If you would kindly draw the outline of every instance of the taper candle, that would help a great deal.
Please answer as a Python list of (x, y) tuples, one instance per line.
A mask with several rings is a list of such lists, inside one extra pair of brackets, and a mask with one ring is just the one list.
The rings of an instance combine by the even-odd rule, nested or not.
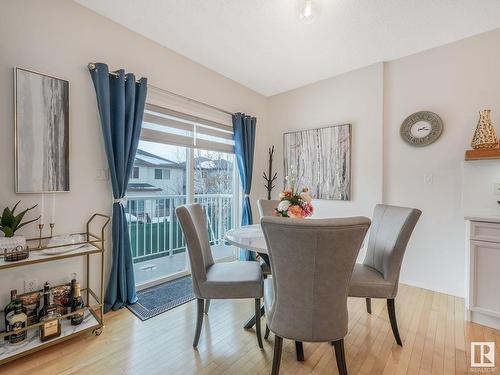
[(55, 193), (52, 193), (52, 199), (51, 212), (50, 223), (55, 223)]
[(44, 193), (42, 193), (41, 200), (40, 211), (40, 215), (39, 224), (44, 224), (44, 219), (45, 201), (45, 197)]

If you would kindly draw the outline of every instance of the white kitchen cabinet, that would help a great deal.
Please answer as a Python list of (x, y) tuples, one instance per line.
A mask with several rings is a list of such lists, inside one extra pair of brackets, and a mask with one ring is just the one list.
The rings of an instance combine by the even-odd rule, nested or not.
[(494, 328), (500, 329), (500, 216), (496, 217), (465, 217), (468, 221), (467, 252), (467, 267), (468, 289), (466, 301), (466, 315), (468, 320)]

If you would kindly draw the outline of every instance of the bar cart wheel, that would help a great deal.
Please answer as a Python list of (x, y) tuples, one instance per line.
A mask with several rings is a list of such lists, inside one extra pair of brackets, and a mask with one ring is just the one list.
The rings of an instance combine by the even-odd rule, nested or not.
[(100, 336), (103, 330), (103, 327), (101, 327), (94, 329), (92, 332), (92, 334), (96, 336)]

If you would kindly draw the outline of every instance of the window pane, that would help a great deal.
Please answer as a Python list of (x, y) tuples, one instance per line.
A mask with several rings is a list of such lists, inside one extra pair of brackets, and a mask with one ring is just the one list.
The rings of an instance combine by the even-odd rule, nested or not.
[(233, 194), (233, 165), (234, 155), (222, 152), (201, 150), (196, 149), (194, 153), (194, 194)]
[(133, 167), (133, 173), (132, 178), (136, 178), (135, 179), (139, 178), (139, 167)]
[(234, 206), (235, 202), (234, 185), (234, 155), (227, 153), (194, 149), (194, 156), (193, 164), (194, 172), (194, 201), (201, 204), (204, 208), (208, 227), (208, 232), (213, 254), (215, 259), (232, 258), (234, 255), (233, 248), (225, 244), (224, 238), (226, 231), (234, 227)]
[[(186, 164), (188, 153), (188, 148), (155, 143), (141, 140), (138, 147), (135, 163), (140, 169), (139, 177), (130, 182), (127, 193), (128, 199), (126, 214), (128, 222), (136, 283), (140, 285), (187, 270), (187, 264), (185, 243), (179, 223), (175, 214), (175, 207), (187, 203), (186, 188)], [(171, 179), (164, 179), (166, 175), (170, 175)]]

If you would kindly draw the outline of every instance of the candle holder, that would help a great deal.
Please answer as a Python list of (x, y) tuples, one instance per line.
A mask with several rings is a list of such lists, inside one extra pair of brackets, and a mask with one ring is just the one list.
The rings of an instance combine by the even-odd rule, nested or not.
[(44, 226), (43, 222), (42, 224), (38, 224), (39, 231), (38, 246), (39, 250), (42, 246), (42, 233)]
[(55, 226), (55, 223), (49, 223), (50, 229), (50, 236), (52, 239), (53, 235), (53, 230)]

